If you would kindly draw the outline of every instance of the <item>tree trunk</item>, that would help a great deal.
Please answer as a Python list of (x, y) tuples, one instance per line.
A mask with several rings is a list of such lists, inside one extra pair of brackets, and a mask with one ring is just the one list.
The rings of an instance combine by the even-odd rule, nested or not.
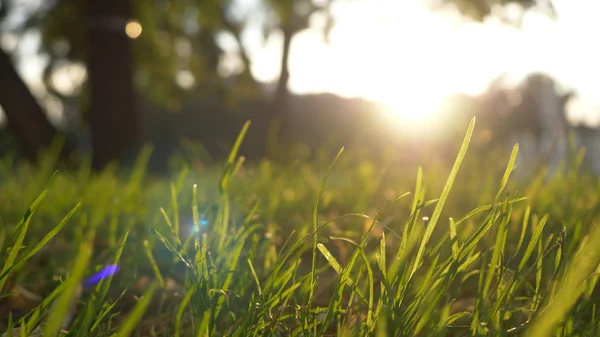
[[(283, 44), (283, 49), (280, 67), (280, 76), (278, 81), (277, 86), (275, 97), (275, 103), (276, 109), (283, 110), (287, 102), (289, 94), (288, 86), (290, 74), (289, 69), (289, 60), (291, 45), (292, 38), (295, 33), (294, 29), (285, 26), (282, 30), (283, 30), (284, 37)], [(282, 114), (282, 111), (279, 111), (278, 114)]]
[(289, 92), (288, 86), (290, 77), (289, 64), (289, 59), (292, 39), (296, 31), (291, 26), (285, 26), (282, 28), (283, 34), (283, 39), (282, 54), (280, 66), (280, 74), (275, 93), (273, 98), (265, 112), (264, 117), (260, 120), (256, 128), (258, 133), (262, 136), (265, 147), (264, 148), (267, 154), (278, 155), (281, 147), (279, 144), (285, 140), (283, 136), (287, 133), (289, 126), (287, 112), (288, 114)]
[(30, 161), (35, 162), (39, 150), (50, 145), (57, 134), (57, 131), (47, 118), (43, 110), (17, 72), (11, 61), (11, 57), (0, 47), (0, 103), (5, 113), (9, 127), (19, 141), (25, 155)]
[(87, 0), (87, 8), (88, 66), (89, 81), (91, 92), (91, 105), (90, 109), (93, 156), (93, 165), (94, 169), (100, 169), (113, 160), (123, 160), (124, 156), (137, 148), (141, 140), (141, 119), (136, 108), (133, 84), (133, 64), (129, 38), (125, 31), (126, 22), (130, 19), (131, 7), (129, 0)]

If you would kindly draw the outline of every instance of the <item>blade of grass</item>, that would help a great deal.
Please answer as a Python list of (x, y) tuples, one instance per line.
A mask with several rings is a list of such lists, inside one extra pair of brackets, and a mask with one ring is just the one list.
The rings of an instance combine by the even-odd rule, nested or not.
[(452, 244), (451, 248), (452, 250), (452, 256), (455, 261), (458, 262), (459, 256), (459, 245), (457, 237), (456, 239), (457, 234), (456, 225), (453, 218), (449, 218), (450, 237)]
[(521, 272), (525, 267), (534, 249), (536, 248), (537, 242), (541, 236), (543, 230), (548, 220), (549, 215), (545, 215), (539, 222), (536, 227), (531, 239), (519, 264), (518, 268), (518, 272)]
[(342, 267), (337, 260), (331, 253), (323, 244), (319, 243), (317, 246), (318, 249), (332, 267), (336, 272), (339, 276), (342, 273), (343, 269)]
[(181, 302), (177, 311), (176, 317), (175, 320), (174, 333), (174, 337), (180, 337), (181, 325), (181, 321), (182, 321), (185, 310), (194, 295), (197, 288), (193, 286), (184, 297)]
[(209, 336), (209, 330), (210, 316), (210, 311), (206, 311), (208, 312), (205, 312), (202, 319), (196, 335), (198, 337), (202, 337)]
[(165, 283), (156, 260), (153, 255), (152, 250), (148, 241), (149, 240), (145, 240), (144, 239), (143, 244), (144, 251), (151, 265), (153, 271), (158, 282), (160, 288), (164, 288), (165, 287)]
[(374, 311), (374, 282), (373, 271), (369, 261), (363, 249), (360, 247), (360, 253), (367, 271), (367, 285), (369, 290), (368, 303), (367, 314), (367, 318), (366, 325), (370, 332), (374, 331), (375, 327), (374, 320), (375, 322)]
[(583, 243), (578, 253), (571, 258), (571, 262), (563, 280), (560, 284), (556, 296), (548, 299), (546, 306), (534, 320), (533, 324), (526, 330), (525, 336), (545, 337), (553, 335), (557, 325), (571, 309), (579, 298), (585, 289), (585, 281), (597, 267), (600, 263), (600, 251), (596, 246), (600, 239), (600, 230), (597, 228), (593, 228), (589, 236), (590, 239)]
[(511, 260), (514, 259), (520, 250), (524, 241), (525, 236), (527, 231), (530, 213), (531, 208), (529, 204), (525, 210), (522, 223), (521, 232), (518, 243), (513, 256), (512, 256)]
[(129, 337), (133, 332), (138, 325), (149, 306), (151, 302), (153, 296), (159, 285), (155, 280), (148, 288), (144, 294), (141, 300), (137, 303), (128, 317), (121, 325), (116, 333), (111, 336), (113, 337)]
[(173, 210), (173, 215), (174, 219), (173, 228), (172, 226), (173, 233), (177, 247), (181, 247), (181, 241), (179, 233), (180, 232), (179, 209), (177, 199), (177, 192), (176, 188), (174, 184), (171, 184), (171, 206)]
[(95, 236), (94, 230), (90, 229), (87, 234), (87, 238), (79, 246), (78, 253), (72, 268), (70, 277), (66, 282), (67, 284), (52, 307), (50, 315), (45, 325), (43, 337), (52, 337), (56, 336), (65, 323), (65, 319), (70, 315), (69, 311), (73, 309), (73, 306), (79, 298), (82, 290), (81, 283), (86, 272), (87, 266), (91, 257), (93, 244)]
[(169, 241), (166, 237), (156, 230), (152, 228), (150, 228), (151, 233), (157, 237), (169, 251), (188, 267), (188, 268), (193, 269), (191, 264), (185, 259)]
[(519, 144), (515, 144), (512, 151), (510, 158), (501, 181), (500, 187), (494, 199), (496, 203), (500, 199), (501, 195), (506, 187), (508, 183), (510, 176), (514, 169), (514, 167), (518, 154), (519, 148)]
[(250, 126), (250, 121), (247, 121), (242, 128), (230, 152), (226, 163), (226, 167), (224, 172), (220, 181), (220, 190), (223, 191), (227, 189), (228, 184), (231, 173), (233, 172), (235, 161), (244, 138)]
[[(252, 230), (258, 227), (252, 227), (245, 231), (238, 241), (237, 247), (231, 252), (229, 270), (225, 280), (220, 288), (220, 289), (226, 293), (228, 292), (231, 285), (233, 279), (233, 275), (237, 267), (238, 262), (240, 257), (242, 253), (242, 250), (248, 236), (252, 235)], [(217, 303), (214, 313), (215, 317), (218, 317), (222, 308), (225, 298), (226, 297), (220, 297)]]
[(247, 261), (254, 279), (256, 284), (259, 296), (262, 296), (262, 291), (259, 279), (257, 274), (254, 268), (250, 259), (247, 259)]
[(318, 237), (318, 216), (319, 204), (325, 188), (326, 182), (335, 164), (343, 153), (344, 149), (343, 147), (338, 153), (329, 167), (323, 179), (313, 208), (312, 217), (313, 242), (312, 249), (311, 277), (310, 288), (307, 301), (306, 312), (306, 316), (308, 316), (308, 311), (312, 305), (315, 288), (316, 278), (316, 265)]
[(419, 267), (424, 255), (427, 244), (437, 224), (443, 208), (451, 190), (463, 160), (465, 156), (474, 130), (476, 117), (474, 117), (471, 121), (455, 162), (451, 170), (450, 174), (444, 187), (438, 202), (435, 208), (430, 221), (426, 229), (415, 259), (412, 270), (409, 275), (410, 280)]
[[(30, 221), (37, 207), (45, 197), (49, 190), (44, 190), (35, 200), (28, 209), (20, 221), (15, 228), (15, 233), (19, 233), (3, 265), (0, 275), (4, 275), (6, 271), (12, 268), (17, 257), (19, 251), (23, 243), (25, 236), (27, 232)], [(0, 277), (0, 293), (2, 292), (6, 283), (8, 274), (6, 276)]]
[(56, 227), (55, 227), (43, 238), (30, 250), (22, 257), (9, 268), (7, 270), (0, 274), (0, 280), (1, 280), (8, 276), (9, 273), (23, 265), (27, 261), (44, 247), (45, 247), (47, 243), (59, 233), (79, 208), (82, 204), (77, 204), (61, 221)]

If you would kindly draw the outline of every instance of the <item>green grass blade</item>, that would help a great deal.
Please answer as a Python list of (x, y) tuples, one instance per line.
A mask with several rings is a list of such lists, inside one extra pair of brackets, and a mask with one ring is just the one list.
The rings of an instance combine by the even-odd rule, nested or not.
[(227, 189), (229, 178), (234, 169), (234, 165), (240, 148), (243, 141), (250, 125), (250, 121), (247, 121), (244, 125), (237, 138), (230, 152), (226, 163), (226, 167), (221, 179), (220, 184), (220, 190), (223, 191)]
[(82, 290), (81, 283), (86, 272), (88, 264), (92, 254), (92, 250), (95, 234), (94, 230), (89, 230), (85, 241), (80, 244), (77, 256), (71, 270), (71, 276), (66, 282), (67, 284), (52, 307), (50, 315), (44, 327), (44, 337), (52, 337), (56, 336), (60, 329), (63, 328), (64, 321), (73, 306), (79, 298)]
[(262, 291), (259, 279), (255, 269), (252, 264), (251, 260), (249, 259), (247, 259), (247, 261), (254, 279), (256, 284), (259, 296), (263, 295), (262, 294)]
[(179, 236), (180, 228), (179, 213), (179, 209), (177, 199), (177, 192), (176, 188), (174, 184), (171, 184), (171, 206), (173, 210), (173, 214), (174, 220), (172, 230), (178, 247), (181, 246), (180, 235)]
[(487, 297), (493, 280), (497, 273), (500, 267), (501, 259), (503, 258), (503, 254), (505, 250), (505, 246), (510, 216), (510, 211), (508, 211), (508, 197), (505, 202), (505, 206), (503, 211), (503, 215), (497, 232), (494, 238), (496, 241), (494, 247), (493, 245), (492, 254), (488, 267), (488, 271), (487, 276), (485, 280), (483, 293), (485, 297)]
[[(36, 199), (28, 209), (15, 229), (15, 233), (19, 233), (18, 234), (15, 241), (11, 248), (7, 258), (4, 262), (0, 275), (4, 275), (7, 271), (12, 268), (17, 258), (18, 253), (22, 245), (29, 226), (30, 221), (37, 207), (45, 197), (49, 190), (44, 190)], [(0, 294), (3, 290), (7, 279), (8, 273), (6, 276), (0, 277)], [(2, 254), (5, 252), (0, 252)]]
[(419, 267), (425, 253), (426, 246), (436, 226), (446, 201), (448, 197), (467, 151), (473, 132), (475, 125), (475, 116), (471, 121), (455, 162), (451, 170), (450, 174), (444, 187), (438, 202), (435, 208), (430, 221), (425, 232), (414, 263), (409, 278), (412, 277)]
[(164, 208), (161, 207), (160, 210), (161, 213), (165, 222), (171, 231), (172, 231), (174, 240), (177, 242), (178, 238), (175, 234), (175, 230), (173, 225), (167, 213)]
[(521, 231), (517, 246), (515, 250), (514, 254), (511, 259), (514, 259), (520, 250), (524, 241), (528, 226), (529, 219), (531, 207), (528, 205), (525, 210), (525, 212), (523, 216), (522, 226), (521, 227)]
[(337, 260), (331, 253), (323, 244), (319, 243), (317, 246), (318, 249), (325, 258), (336, 272), (340, 276), (343, 270), (343, 268), (342, 267)]
[(129, 337), (133, 332), (138, 325), (149, 306), (151, 302), (153, 296), (158, 287), (158, 284), (155, 280), (148, 288), (144, 294), (142, 299), (137, 303), (128, 317), (121, 325), (116, 333), (111, 336), (113, 337)]
[(386, 248), (386, 239), (385, 232), (382, 232), (381, 235), (379, 251), (378, 257), (378, 261), (379, 267), (384, 277), (384, 279), (387, 273)]
[(185, 310), (188, 306), (191, 300), (194, 295), (197, 288), (193, 286), (184, 297), (181, 302), (177, 311), (175, 322), (174, 333), (174, 337), (180, 337), (181, 329), (181, 321), (182, 321)]
[(423, 177), (422, 168), (420, 165), (417, 172), (417, 176), (415, 188), (415, 192), (413, 202), (411, 208), (411, 214), (414, 214), (416, 210), (419, 203), (423, 202), (423, 200), (419, 200), (420, 192), (422, 188), (422, 181)]
[(343, 147), (338, 153), (329, 167), (323, 179), (313, 208), (312, 217), (313, 242), (312, 251), (311, 277), (311, 281), (310, 290), (308, 296), (308, 303), (306, 307), (306, 314), (308, 314), (308, 311), (312, 303), (314, 294), (314, 290), (316, 281), (316, 265), (318, 237), (318, 216), (319, 204), (325, 188), (326, 182), (336, 162), (337, 162), (344, 150)]
[(206, 311), (208, 312), (205, 312), (202, 319), (196, 335), (198, 337), (202, 337), (209, 336), (209, 330), (210, 316), (210, 311)]
[(490, 217), (473, 233), (469, 239), (468, 238), (462, 247), (459, 257), (459, 260), (462, 260), (468, 256), (476, 246), (477, 244), (491, 228), (495, 222), (499, 215), (495, 215)]
[(538, 223), (533, 234), (531, 239), (520, 262), (518, 267), (518, 271), (521, 272), (524, 268), (535, 248), (536, 248), (537, 242), (540, 238), (543, 230), (548, 220), (548, 215), (545, 215)]
[(575, 304), (585, 290), (585, 280), (588, 279), (600, 263), (600, 251), (597, 247), (597, 242), (600, 242), (600, 230), (594, 227), (588, 241), (582, 242), (579, 252), (572, 257), (564, 279), (560, 284), (556, 295), (548, 299), (546, 305), (541, 311), (538, 317), (535, 318), (533, 323), (526, 331), (525, 336), (546, 337), (553, 336), (558, 323), (562, 320)]
[(157, 280), (160, 287), (160, 288), (164, 288), (165, 287), (165, 283), (164, 281), (158, 265), (153, 255), (152, 250), (148, 241), (149, 240), (145, 240), (144, 239), (143, 244), (144, 251), (151, 265), (151, 267), (155, 275)]
[(33, 256), (37, 253), (51, 240), (59, 233), (68, 222), (81, 205), (82, 204), (77, 204), (61, 221), (57, 226), (56, 226), (43, 238), (30, 250), (7, 270), (0, 274), (0, 280), (1, 280), (8, 276), (9, 273), (23, 265), (27, 261)]
[(457, 238), (456, 239), (457, 234), (456, 225), (453, 218), (450, 218), (449, 221), (450, 234), (450, 238), (452, 243), (452, 247), (451, 245), (453, 259), (458, 262), (459, 256), (459, 246)]
[[(232, 281), (234, 272), (236, 271), (237, 265), (242, 252), (243, 247), (245, 243), (246, 239), (251, 233), (247, 230), (239, 240), (237, 246), (231, 254), (230, 258), (231, 262), (229, 266), (229, 271), (224, 282), (220, 289), (226, 293), (228, 291)], [(225, 299), (224, 297), (220, 297), (217, 303), (215, 311), (215, 317), (218, 317), (223, 305)]]
[(363, 249), (361, 247), (360, 253), (367, 271), (367, 284), (369, 292), (368, 301), (367, 315), (367, 319), (366, 323), (369, 330), (372, 331), (376, 328), (374, 323), (375, 319), (374, 314), (374, 282), (373, 271), (369, 261)]
[(169, 251), (182, 262), (188, 267), (188, 268), (193, 269), (191, 265), (178, 251), (169, 241), (166, 237), (156, 230), (152, 228), (150, 228), (151, 233), (156, 236)]
[(506, 187), (508, 183), (511, 174), (514, 168), (515, 162), (516, 161), (519, 149), (519, 144), (515, 144), (513, 148), (512, 152), (500, 185), (501, 185), (495, 197), (495, 202), (497, 202), (501, 196), (502, 193)]

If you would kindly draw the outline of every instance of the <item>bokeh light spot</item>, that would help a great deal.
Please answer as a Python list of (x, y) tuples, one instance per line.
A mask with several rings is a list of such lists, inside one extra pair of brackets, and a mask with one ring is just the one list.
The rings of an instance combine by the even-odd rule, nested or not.
[(131, 20), (127, 22), (125, 29), (127, 36), (133, 39), (137, 38), (141, 35), (142, 31), (142, 26), (140, 22), (136, 20)]

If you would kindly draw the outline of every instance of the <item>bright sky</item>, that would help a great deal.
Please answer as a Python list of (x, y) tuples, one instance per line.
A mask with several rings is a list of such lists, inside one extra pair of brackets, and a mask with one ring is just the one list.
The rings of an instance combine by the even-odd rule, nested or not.
[[(554, 0), (559, 19), (555, 21), (540, 13), (526, 13), (522, 31), (502, 24), (496, 19), (488, 19), (484, 24), (466, 23), (455, 13), (430, 13), (417, 1), (381, 0), (359, 0), (336, 8), (337, 24), (332, 33), (331, 46), (326, 46), (317, 30), (309, 30), (300, 34), (293, 40), (291, 61), (291, 90), (300, 93), (326, 91), (348, 96), (360, 96), (387, 103), (394, 112), (410, 119), (419, 119), (435, 110), (445, 96), (458, 92), (476, 94), (484, 90), (488, 83), (502, 73), (507, 72), (518, 78), (535, 71), (542, 71), (551, 75), (564, 86), (576, 89), (582, 99), (577, 105), (578, 111), (570, 112), (575, 120), (585, 119), (592, 123), (600, 119), (600, 49), (594, 41), (600, 31), (600, 0)], [(278, 74), (278, 61), (281, 54), (281, 36), (273, 36), (265, 49), (255, 54), (253, 73), (263, 81), (274, 80)]]
[[(581, 97), (569, 112), (573, 120), (594, 123), (600, 122), (600, 49), (594, 41), (600, 31), (600, 0), (553, 0), (559, 17), (555, 22), (543, 14), (532, 12), (525, 15), (522, 31), (502, 24), (496, 19), (489, 19), (483, 24), (465, 22), (454, 12), (429, 13), (418, 1), (382, 0), (356, 0), (335, 6), (336, 25), (331, 34), (330, 44), (326, 45), (317, 29), (303, 31), (293, 39), (290, 63), (291, 74), (290, 89), (295, 93), (330, 92), (345, 96), (358, 96), (387, 103), (391, 111), (406, 119), (419, 120), (433, 113), (446, 96), (456, 92), (476, 94), (484, 90), (488, 83), (499, 75), (506, 72), (520, 78), (528, 73), (539, 71), (547, 72), (563, 85), (576, 90)], [(261, 43), (258, 29), (249, 29), (243, 38), (253, 60), (253, 73), (259, 81), (273, 81), (278, 77), (282, 38), (276, 34), (271, 36), (264, 47)], [(21, 69), (28, 82), (38, 81), (43, 63), (29, 59)], [(238, 0), (250, 8), (257, 0)], [(316, 28), (323, 23), (317, 17), (313, 23)]]

